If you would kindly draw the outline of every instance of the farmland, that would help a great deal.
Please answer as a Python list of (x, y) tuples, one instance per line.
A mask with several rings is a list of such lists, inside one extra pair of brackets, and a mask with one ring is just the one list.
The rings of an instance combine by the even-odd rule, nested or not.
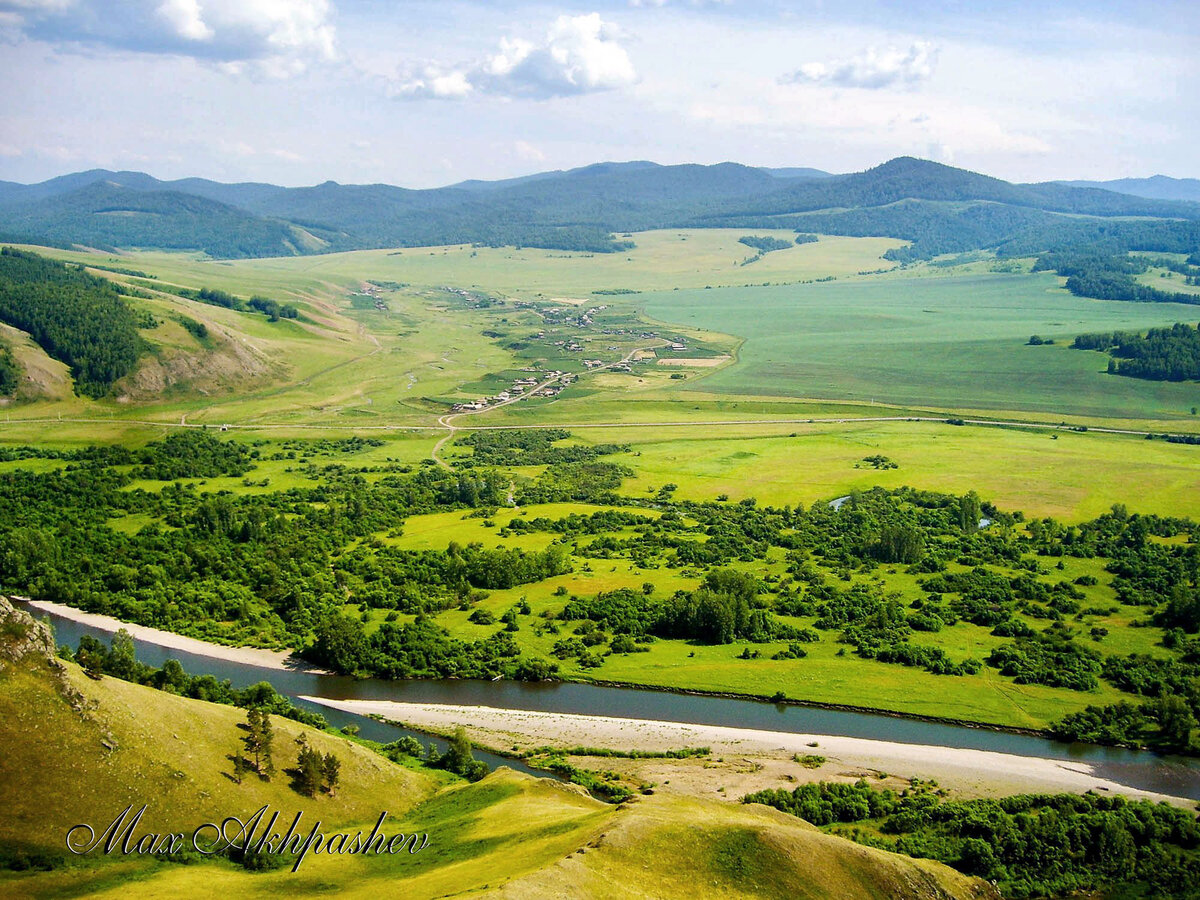
[[(745, 337), (737, 364), (705, 379), (705, 389), (739, 395), (771, 395), (847, 400), (950, 409), (1018, 410), (1099, 417), (1151, 418), (1188, 416), (1198, 397), (1194, 384), (1115, 384), (1103, 375), (1107, 360), (1100, 355), (1066, 349), (1073, 337), (1095, 324), (1104, 323), (1098, 330), (1138, 330), (1193, 318), (1196, 310), (1182, 305), (1105, 302), (1074, 297), (1058, 286), (1058, 279), (1044, 275), (1006, 274), (971, 274), (948, 277), (852, 279), (820, 284), (647, 294), (637, 299), (652, 318)], [(1055, 345), (1023, 346), (1032, 334), (1057, 341)]]

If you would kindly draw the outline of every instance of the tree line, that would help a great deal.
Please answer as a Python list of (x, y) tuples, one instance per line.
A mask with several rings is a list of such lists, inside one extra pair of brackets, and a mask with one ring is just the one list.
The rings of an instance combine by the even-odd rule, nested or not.
[(1077, 335), (1072, 345), (1074, 349), (1098, 350), (1108, 353), (1111, 357), (1108, 368), (1109, 373), (1152, 380), (1179, 381), (1200, 379), (1200, 324), (1194, 328), (1185, 323), (1177, 323), (1169, 327), (1150, 329), (1146, 334), (1122, 332)]

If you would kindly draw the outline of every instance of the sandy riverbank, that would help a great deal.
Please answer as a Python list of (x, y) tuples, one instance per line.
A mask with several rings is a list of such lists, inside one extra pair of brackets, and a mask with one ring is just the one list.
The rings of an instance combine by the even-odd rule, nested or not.
[[(972, 796), (1012, 793), (1107, 791), (1133, 797), (1193, 806), (1192, 801), (1133, 788), (1097, 774), (1089, 763), (1030, 757), (988, 751), (831, 736), (625, 718), (455, 705), (363, 700), (333, 700), (307, 696), (310, 701), (347, 712), (378, 715), (416, 729), (444, 733), (461, 724), (479, 745), (504, 750), (546, 746), (658, 751), (688, 747), (710, 747), (709, 757), (686, 760), (623, 760), (604, 757), (603, 767), (634, 771), (688, 793), (720, 792), (732, 800), (748, 791), (815, 780), (841, 780), (886, 775), (937, 780), (942, 786)], [(817, 769), (804, 768), (791, 758), (796, 754), (825, 756), (826, 762)]]
[(134, 638), (191, 654), (241, 664), (279, 671), (299, 671), (321, 674), (325, 671), (309, 664), (288, 652), (254, 648), (225, 646), (171, 632), (126, 622), (104, 615), (89, 613), (56, 602), (32, 600), (12, 595), (9, 599), (34, 612), (50, 613), (83, 625), (111, 633), (124, 629)]

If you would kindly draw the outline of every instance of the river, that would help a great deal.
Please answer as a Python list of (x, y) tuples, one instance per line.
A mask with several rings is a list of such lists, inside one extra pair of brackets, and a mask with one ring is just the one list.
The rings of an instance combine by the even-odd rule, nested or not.
[[(507, 681), (362, 679), (307, 671), (283, 671), (180, 651), (140, 638), (135, 640), (139, 660), (158, 667), (169, 658), (177, 659), (190, 674), (211, 674), (241, 687), (268, 680), (282, 693), (294, 698), (305, 695), (336, 699), (362, 699), (489, 706), (502, 708), (623, 717), (801, 733), (836, 735), (905, 743), (973, 749), (1086, 763), (1096, 767), (1095, 774), (1143, 790), (1200, 800), (1200, 760), (1085, 744), (1070, 744), (1041, 737), (877, 714), (641, 689), (570, 683), (535, 683)], [(371, 719), (295, 700), (296, 705), (321, 713), (335, 726), (357, 724), (363, 737), (386, 742), (410, 732)], [(37, 618), (49, 618), (59, 644), (75, 646), (85, 633), (107, 641), (111, 632), (31, 609)], [(541, 776), (547, 774), (514, 761), (478, 750), (475, 755), (492, 766), (505, 765)]]

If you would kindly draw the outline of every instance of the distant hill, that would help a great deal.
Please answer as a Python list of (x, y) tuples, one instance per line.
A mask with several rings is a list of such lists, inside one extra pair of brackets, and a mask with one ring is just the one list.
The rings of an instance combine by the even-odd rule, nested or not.
[[(220, 257), (256, 257), (293, 255), (322, 249), (328, 242), (291, 223), (267, 219), (230, 205), (194, 194), (154, 187), (133, 187), (111, 180), (96, 180), (77, 186), (74, 179), (61, 179), (52, 187), (47, 183), (31, 186), (37, 190), (7, 197), (0, 195), (0, 233), (10, 240), (14, 237), (44, 238), (56, 243), (69, 242), (104, 248), (125, 247), (201, 250)], [(144, 176), (133, 181), (145, 185)]]
[(1176, 178), (1160, 175), (1156, 175), (1146, 178), (1129, 178), (1107, 181), (1072, 181), (1058, 182), (1068, 186), (1094, 188), (1147, 198), (1193, 202), (1200, 202), (1200, 179), (1190, 178)]
[(287, 188), (258, 183), (226, 184), (195, 178), (161, 182), (144, 173), (91, 170), (32, 185), (0, 183), (0, 239), (202, 250), (214, 256), (235, 257), (301, 254), (354, 249), (468, 243), (606, 252), (625, 248), (623, 233), (667, 227), (791, 227), (834, 234), (888, 236), (912, 240), (911, 259), (964, 249), (994, 248), (1013, 239), (1036, 240), (1062, 225), (1070, 235), (1088, 232), (1065, 218), (1091, 217), (1096, 221), (1136, 218), (1161, 220), (1160, 231), (1180, 230), (1169, 222), (1200, 222), (1200, 204), (1055, 183), (1017, 184), (925, 160), (902, 157), (860, 173), (837, 175), (806, 168), (762, 169), (733, 163), (665, 166), (646, 161), (606, 163), (491, 182), (469, 181), (443, 188), (412, 190), (384, 184), (344, 185), (331, 181), (311, 187)]

